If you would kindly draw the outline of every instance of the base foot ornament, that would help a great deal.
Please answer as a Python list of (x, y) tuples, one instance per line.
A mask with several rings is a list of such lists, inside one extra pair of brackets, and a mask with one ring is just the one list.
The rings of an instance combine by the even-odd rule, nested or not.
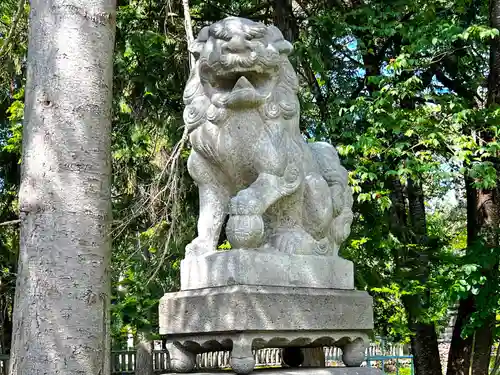
[(252, 348), (252, 344), (251, 340), (241, 338), (233, 343), (233, 348), (231, 353), (230, 362), (231, 367), (236, 374), (249, 374), (254, 370), (256, 362), (253, 355)]
[(169, 354), (170, 362), (170, 367), (171, 371), (178, 373), (184, 373), (191, 372), (194, 368), (196, 364), (196, 358), (195, 354), (191, 353), (184, 348), (180, 343), (177, 342), (167, 343), (167, 349)]
[(367, 345), (364, 340), (360, 339), (356, 339), (356, 340), (349, 343), (345, 345), (342, 349), (343, 354), (342, 355), (342, 360), (347, 367), (360, 367), (365, 359), (365, 352)]

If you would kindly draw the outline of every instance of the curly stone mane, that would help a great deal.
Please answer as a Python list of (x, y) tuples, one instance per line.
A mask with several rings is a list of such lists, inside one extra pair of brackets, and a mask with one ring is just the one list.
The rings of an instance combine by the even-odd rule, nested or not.
[[(228, 91), (224, 91), (224, 87), (214, 88), (212, 79), (224, 77), (224, 72), (238, 67), (243, 71), (253, 72), (256, 79), (259, 74), (262, 81), (269, 80), (270, 86), (255, 94), (255, 100), (262, 108), (267, 118), (276, 118), (280, 116), (289, 119), (299, 114), (299, 105), (297, 97), (298, 85), (298, 78), (288, 58), (288, 54), (293, 50), (290, 43), (283, 39), (281, 32), (274, 26), (265, 26), (259, 23), (246, 24), (242, 23), (234, 24), (237, 19), (228, 18), (202, 30), (190, 50), (195, 55), (196, 61), (186, 85), (183, 97), (186, 106), (184, 112), (184, 121), (190, 132), (207, 121), (217, 124), (227, 115), (228, 104), (239, 94)], [(216, 47), (218, 43), (227, 41), (238, 26), (247, 38), (260, 38), (255, 41), (251, 39), (249, 48), (253, 49), (254, 54), (246, 59), (236, 57), (224, 59)], [(236, 81), (231, 81), (231, 76), (227, 74), (227, 83), (235, 85)]]

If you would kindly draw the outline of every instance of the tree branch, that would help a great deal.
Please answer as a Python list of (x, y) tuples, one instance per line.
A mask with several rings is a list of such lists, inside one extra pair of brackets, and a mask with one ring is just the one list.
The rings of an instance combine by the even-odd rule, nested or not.
[(19, 0), (17, 11), (13, 19), (9, 32), (2, 45), (0, 49), (0, 57), (2, 57), (6, 52), (12, 40), (18, 23), (22, 15), (24, 8), (24, 7), (26, 0)]
[(12, 225), (20, 223), (21, 220), (17, 219), (16, 220), (12, 220), (1, 223), (0, 222), (0, 226), (5, 226)]
[(475, 94), (466, 88), (461, 85), (456, 83), (456, 81), (447, 77), (444, 72), (440, 69), (436, 69), (435, 74), (437, 79), (444, 85), (458, 94), (462, 96), (472, 102), (474, 101)]
[(191, 47), (194, 41), (194, 37), (193, 33), (192, 22), (190, 14), (189, 0), (182, 0), (183, 7), (184, 13), (184, 23), (188, 47), (189, 65), (190, 70), (192, 69), (195, 63), (195, 59), (193, 55), (190, 51), (190, 47)]

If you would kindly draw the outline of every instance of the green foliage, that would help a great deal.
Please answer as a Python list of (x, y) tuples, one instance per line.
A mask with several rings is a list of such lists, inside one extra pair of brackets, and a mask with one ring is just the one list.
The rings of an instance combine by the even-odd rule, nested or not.
[(218, 246), (218, 249), (223, 250), (230, 250), (232, 248), (231, 245), (228, 240), (225, 240), (222, 244)]
[[(482, 312), (473, 316), (465, 334), (482, 323), (482, 315), (498, 310), (498, 280), (482, 271), (498, 258), (498, 250), (481, 243), (467, 247), (466, 234), (464, 175), (470, 176), (476, 188), (495, 188), (498, 179), (492, 158), (498, 154), (499, 109), (485, 107), (485, 84), (490, 40), (499, 32), (487, 26), (487, 1), (450, 0), (376, 1), (339, 5), (335, 2), (302, 1), (295, 4), (295, 14), (281, 28), (295, 24), (298, 31), (292, 61), (300, 77), (301, 129), (310, 140), (326, 140), (334, 144), (349, 172), (349, 182), (355, 194), (355, 219), (350, 238), (340, 252), (356, 264), (356, 285), (374, 295), (377, 333), (401, 341), (409, 340), (409, 317), (442, 327), (448, 306), (471, 293), (477, 296)], [(173, 213), (165, 187), (170, 172), (165, 170), (174, 147), (182, 135), (182, 92), (189, 73), (182, 2), (126, 0), (119, 2), (114, 67), (113, 128), (113, 250), (112, 265), (113, 299), (113, 337), (119, 341), (129, 330), (156, 333), (158, 300), (164, 293), (178, 289), (179, 267), (186, 243), (194, 237), (197, 211), (197, 192), (186, 173), (187, 148), (180, 153), (179, 208)], [(27, 21), (27, 7), (6, 55), (0, 59), (0, 221), (16, 220), (22, 131)], [(229, 15), (239, 15), (270, 23), (273, 19), (273, 2), (216, 0), (210, 2), (190, 1), (195, 33), (204, 25)], [(16, 226), (0, 227), (2, 279), (14, 280), (18, 233)], [(407, 192), (410, 182), (422, 187), (425, 203), (425, 234), (419, 233), (410, 205), (414, 201)], [(0, 44), (10, 27), (17, 1), (7, 0), (0, 3)], [(491, 141), (483, 142), (477, 135), (488, 130), (492, 135)], [(403, 301), (409, 296), (419, 303), (411, 310)], [(180, 225), (173, 234), (169, 231), (176, 218)], [(402, 201), (397, 199), (395, 185), (401, 186)], [(226, 241), (218, 248), (228, 251), (232, 246)]]
[[(24, 92), (24, 59), (26, 51), (26, 35), (27, 7), (20, 14), (15, 32), (10, 39), (0, 58), (0, 223), (8, 223), (0, 227), (0, 319), (4, 323), (0, 330), (0, 344), (4, 353), (8, 353), (10, 347), (11, 328), (8, 323), (11, 318), (16, 279), (17, 265), (19, 246), (19, 234), (17, 222), (19, 215), (17, 195), (19, 187), (22, 132), (23, 106)], [(18, 1), (7, 0), (0, 3), (0, 51), (6, 40), (5, 36), (9, 35), (13, 19), (18, 10), (17, 7)]]
[[(492, 296), (496, 291), (487, 292), (482, 280), (462, 266), (471, 263), (479, 272), (497, 256), (494, 250), (486, 251), (483, 245), (466, 250), (463, 181), (465, 172), (472, 178), (475, 188), (491, 188), (496, 186), (497, 176), (491, 161), (498, 149), (495, 141), (484, 143), (478, 141), (477, 132), (486, 129), (497, 135), (498, 110), (485, 108), (485, 92), (481, 88), (485, 84), (488, 59), (489, 41), (499, 33), (487, 26), (487, 2), (396, 1), (391, 3), (376, 1), (365, 5), (361, 3), (351, 8), (323, 8), (310, 5), (308, 23), (297, 46), (298, 60), (308, 61), (322, 87), (319, 93), (311, 85), (303, 87), (302, 103), (312, 97), (320, 109), (305, 105), (303, 116), (309, 125), (323, 123), (311, 130), (315, 139), (325, 139), (334, 142), (350, 171), (350, 182), (356, 195), (355, 206), (356, 216), (350, 241), (341, 252), (356, 263), (358, 286), (368, 289), (375, 296), (377, 329), (383, 334), (408, 338), (407, 314), (411, 313), (417, 320), (442, 325), (447, 306), (469, 292)], [(406, 189), (409, 180), (422, 184), (427, 206), (424, 238), (415, 234), (409, 207), (411, 200)], [(394, 221), (396, 197), (392, 195), (394, 180), (402, 186), (404, 218)], [(404, 296), (414, 296), (421, 305), (408, 311), (401, 303)], [(437, 204), (449, 191), (457, 192), (458, 203)], [(491, 298), (480, 306), (483, 311), (496, 310), (498, 301)]]

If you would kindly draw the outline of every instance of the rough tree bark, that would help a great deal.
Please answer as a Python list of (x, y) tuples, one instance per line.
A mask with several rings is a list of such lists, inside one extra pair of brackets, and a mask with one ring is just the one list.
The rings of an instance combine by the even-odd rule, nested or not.
[(304, 361), (302, 365), (304, 367), (326, 367), (324, 351), (322, 347), (317, 347), (319, 348), (304, 348), (302, 349), (304, 357)]
[[(496, 37), (491, 43), (490, 54), (490, 73), (488, 79), (488, 105), (492, 106), (495, 105), (500, 105), (500, 38)], [(489, 14), (490, 22), (490, 26), (494, 28), (500, 29), (500, 0), (490, 0)]]
[[(418, 316), (413, 313), (414, 309), (418, 309), (428, 304), (430, 297), (429, 290), (419, 295), (412, 295), (402, 299), (408, 313), (409, 327), (414, 334), (411, 338), (411, 347), (414, 358), (415, 371), (415, 375), (441, 374), (442, 370), (439, 353), (437, 335), (434, 324), (419, 321)], [(427, 229), (423, 190), (421, 184), (409, 179), (407, 187), (408, 194), (409, 218), (410, 230), (413, 238), (413, 242), (423, 246), (427, 245)], [(423, 284), (426, 282), (429, 271), (429, 266), (425, 254), (420, 253), (413, 256), (418, 258), (418, 269), (412, 270), (418, 275), (419, 281)]]
[[(392, 191), (390, 196), (392, 204), (391, 211), (391, 231), (396, 235), (403, 245), (408, 244), (419, 244), (423, 246), (426, 244), (427, 228), (422, 186), (409, 179), (405, 190), (398, 178), (392, 178), (387, 182)], [(411, 350), (414, 357), (415, 375), (442, 374), (438, 347), (437, 336), (434, 324), (419, 321), (420, 312), (429, 296), (427, 292), (418, 295), (407, 295), (402, 299), (408, 318), (408, 327), (413, 334), (411, 338)], [(412, 266), (412, 272), (421, 283), (425, 283), (428, 272), (428, 261), (423, 253), (411, 252), (407, 249), (402, 253), (395, 255), (397, 269), (409, 267), (405, 262), (417, 259), (416, 266)], [(408, 202), (406, 206), (406, 197)]]
[[(497, 247), (499, 242), (497, 232), (499, 224), (498, 209), (499, 211), (498, 203), (499, 197), (498, 188), (489, 190), (483, 189), (474, 189), (475, 193), (474, 206), (473, 205), (474, 213), (473, 223), (477, 226), (471, 234), (473, 237), (470, 241), (471, 244), (483, 238), (486, 247)], [(493, 311), (489, 316), (484, 317), (483, 325), (477, 329), (472, 336), (472, 357), (470, 361), (470, 375), (488, 375), (495, 325), (496, 315)], [(498, 258), (492, 263), (483, 268), (482, 273), (486, 276), (488, 284), (498, 279)], [(492, 140), (490, 135), (484, 134), (488, 142)], [(495, 295), (489, 295), (485, 300), (494, 299)], [(473, 307), (476, 312), (482, 307), (477, 305)], [(476, 298), (473, 297), (474, 301), (476, 305)], [(498, 173), (498, 164), (497, 166), (497, 175)]]
[(283, 34), (284, 38), (292, 43), (296, 41), (299, 35), (299, 29), (297, 23), (293, 14), (292, 0), (272, 0), (273, 12), (273, 21), (274, 25), (280, 29)]
[(468, 375), (470, 365), (473, 341), (473, 336), (471, 335), (465, 338), (464, 339), (461, 335), (462, 330), (471, 314), (475, 311), (474, 304), (474, 299), (472, 295), (467, 298), (460, 301), (459, 308), (457, 314), (457, 319), (453, 328), (452, 338), (448, 355), (447, 375)]
[[(190, 12), (189, 0), (182, 0), (184, 15), (184, 23), (186, 35), (186, 40), (188, 45), (188, 49), (189, 49), (194, 41), (194, 38), (192, 26), (192, 22)], [(195, 63), (195, 59), (193, 54), (192, 53), (188, 53), (189, 63), (189, 69), (191, 70)]]
[(116, 0), (31, 0), (22, 166), (21, 186), (19, 195), (21, 228), (19, 264), (13, 318), (13, 337), (10, 368), (10, 375), (105, 375), (110, 373), (109, 312), (110, 283), (109, 278), (111, 208), (110, 203), (111, 162), (110, 151), (113, 49), (114, 45)]

